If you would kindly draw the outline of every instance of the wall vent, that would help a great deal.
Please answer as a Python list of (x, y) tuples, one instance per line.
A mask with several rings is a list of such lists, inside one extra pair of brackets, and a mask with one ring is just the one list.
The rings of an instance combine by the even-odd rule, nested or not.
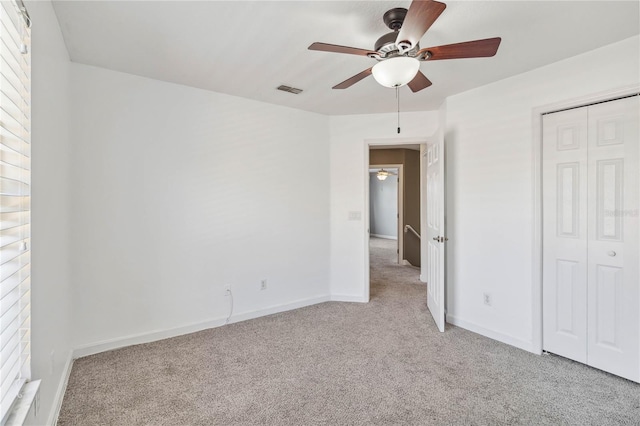
[(280, 85), (277, 89), (283, 91), (295, 94), (299, 94), (300, 93), (304, 90), (284, 85)]

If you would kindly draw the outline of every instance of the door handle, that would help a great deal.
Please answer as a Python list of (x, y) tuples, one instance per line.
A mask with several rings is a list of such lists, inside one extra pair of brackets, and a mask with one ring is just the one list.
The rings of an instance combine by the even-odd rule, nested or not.
[(439, 236), (437, 237), (433, 237), (433, 240), (439, 242), (440, 242), (440, 238)]
[(608, 253), (607, 251), (607, 255), (613, 257), (614, 257), (618, 254), (614, 251), (609, 251)]
[(438, 237), (433, 237), (433, 240), (439, 242), (444, 242), (448, 241), (448, 238), (444, 237), (436, 236)]

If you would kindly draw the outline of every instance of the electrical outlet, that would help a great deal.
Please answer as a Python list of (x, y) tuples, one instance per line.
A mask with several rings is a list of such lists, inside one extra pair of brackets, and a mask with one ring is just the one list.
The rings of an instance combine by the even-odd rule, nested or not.
[(267, 288), (267, 279), (263, 279), (262, 281), (261, 279), (261, 285), (260, 290), (266, 290)]
[(490, 306), (492, 305), (491, 294), (489, 293), (483, 293), (483, 300), (485, 305)]
[(231, 284), (226, 284), (224, 288), (225, 290), (225, 296), (229, 296), (231, 292)]

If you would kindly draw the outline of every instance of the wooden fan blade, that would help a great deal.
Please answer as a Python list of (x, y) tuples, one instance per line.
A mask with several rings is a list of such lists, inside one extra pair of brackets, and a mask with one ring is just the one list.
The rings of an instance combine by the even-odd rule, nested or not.
[(432, 85), (432, 82), (419, 70), (417, 74), (412, 81), (407, 84), (413, 93), (417, 92)]
[(365, 78), (370, 75), (371, 75), (372, 71), (372, 68), (368, 68), (370, 69), (365, 70), (358, 74), (357, 74), (352, 77), (333, 87), (333, 89), (344, 89), (348, 88), (354, 84)]
[(501, 38), (499, 37), (472, 41), (421, 49), (418, 53), (418, 57), (427, 52), (430, 52), (431, 56), (428, 61), (436, 60), (468, 58), (485, 57), (491, 57), (495, 55), (501, 42)]
[(369, 50), (350, 47), (330, 44), (324, 43), (315, 42), (308, 47), (309, 50), (312, 50), (328, 52), (350, 54), (362, 56), (367, 56), (370, 54), (375, 54), (377, 53)]
[(426, 32), (442, 13), (446, 7), (446, 4), (431, 0), (413, 0), (405, 18), (396, 40), (396, 45), (410, 44), (409, 48), (416, 46), (422, 37)]

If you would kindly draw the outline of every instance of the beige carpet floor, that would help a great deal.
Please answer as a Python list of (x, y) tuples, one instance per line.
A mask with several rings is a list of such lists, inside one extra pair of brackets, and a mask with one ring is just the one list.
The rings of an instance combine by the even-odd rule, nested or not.
[(73, 425), (363, 425), (640, 425), (640, 385), (556, 356), (537, 356), (453, 326), (439, 334), (426, 308), (426, 291), (415, 269), (394, 264), (394, 245), (386, 240), (372, 240), (371, 302), (367, 304), (330, 302), (153, 343), (130, 347), (79, 359), (74, 364), (58, 423), (62, 426)]

